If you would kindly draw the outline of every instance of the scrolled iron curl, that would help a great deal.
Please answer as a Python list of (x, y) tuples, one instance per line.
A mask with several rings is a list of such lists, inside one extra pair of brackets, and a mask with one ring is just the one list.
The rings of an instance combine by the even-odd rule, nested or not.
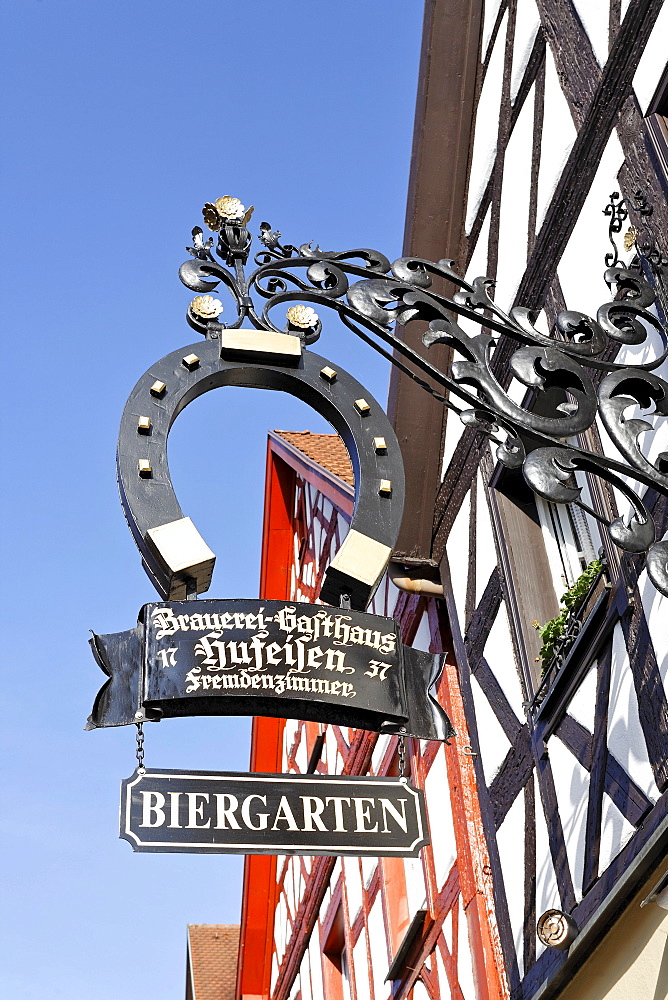
[[(503, 421), (492, 411), (478, 407), (461, 411), (459, 418), (463, 424), (484, 434), (497, 444), (496, 457), (504, 466), (510, 469), (518, 469), (522, 467), (526, 456), (525, 447), (515, 428)], [(506, 435), (505, 441), (499, 442), (493, 435), (499, 431), (503, 431)]]
[[(383, 255), (368, 249), (326, 253), (308, 243), (297, 248), (277, 242), (280, 233), (267, 233), (267, 249), (255, 255), (256, 268), (246, 285), (267, 300), (259, 318), (240, 293), (235, 276), (216, 261), (197, 259), (182, 264), (180, 279), (196, 293), (209, 293), (223, 281), (238, 303), (239, 316), (245, 311), (260, 328), (283, 332), (270, 318), (271, 310), (290, 302), (307, 302), (334, 309), (348, 328), (376, 347), (367, 330), (401, 353), (470, 407), (459, 414), (465, 424), (488, 435), (497, 445), (497, 459), (510, 468), (520, 468), (534, 493), (558, 503), (578, 502), (580, 494), (574, 471), (587, 471), (611, 483), (629, 499), (634, 511), (627, 524), (621, 517), (607, 527), (616, 545), (630, 552), (648, 551), (647, 572), (659, 591), (668, 596), (668, 542), (654, 542), (655, 528), (644, 503), (620, 476), (636, 471), (636, 480), (668, 494), (668, 454), (659, 455), (658, 467), (644, 458), (637, 437), (653, 429), (646, 420), (624, 417), (629, 405), (654, 406), (653, 415), (668, 416), (668, 384), (650, 373), (668, 357), (668, 338), (662, 325), (648, 309), (654, 301), (653, 287), (641, 276), (620, 267), (609, 267), (604, 278), (618, 296), (600, 307), (595, 320), (583, 313), (565, 310), (556, 317), (557, 339), (535, 329), (529, 310), (516, 306), (507, 315), (489, 295), (495, 282), (483, 276), (469, 282), (454, 271), (454, 261), (404, 257), (391, 262)], [(513, 375), (528, 387), (541, 391), (557, 386), (569, 394), (554, 417), (525, 410), (512, 400), (493, 373), (492, 362), (496, 341), (485, 329), (470, 335), (452, 317), (458, 314), (485, 328), (508, 335), (521, 343), (508, 362)], [(425, 345), (448, 343), (464, 358), (453, 363), (450, 378), (416, 355), (391, 330), (416, 319), (429, 322), (429, 331), (423, 338)], [(614, 460), (560, 445), (558, 440), (578, 434), (592, 426), (598, 411), (614, 444), (631, 465), (631, 470)], [(630, 366), (600, 359), (610, 341), (633, 346), (646, 342), (648, 327), (660, 335), (664, 350), (656, 359)], [(519, 431), (531, 431), (548, 444), (526, 455)], [(585, 367), (608, 371), (597, 395)], [(433, 290), (435, 277), (457, 287), (451, 299)], [(302, 337), (308, 344), (318, 339), (321, 323)], [(506, 434), (504, 443), (492, 437), (498, 430)], [(362, 279), (350, 284), (348, 275)]]
[[(529, 430), (539, 430), (546, 434), (561, 437), (579, 433), (592, 425), (597, 409), (594, 387), (579, 361), (604, 349), (608, 341), (601, 326), (582, 313), (564, 311), (557, 320), (560, 332), (582, 337), (585, 342), (568, 344), (540, 334), (530, 325), (527, 311), (515, 310), (513, 315), (525, 334), (540, 348), (520, 348), (511, 359), (511, 371), (526, 385), (540, 390), (555, 386), (567, 389), (573, 400), (561, 405), (562, 416), (547, 417), (528, 412), (513, 402), (492, 373), (490, 354), (495, 342), (488, 334), (469, 336), (452, 320), (441, 297), (425, 290), (431, 286), (433, 274), (452, 280), (456, 277), (449, 261), (440, 261), (437, 265), (420, 258), (401, 258), (393, 263), (392, 270), (398, 280), (382, 277), (366, 277), (347, 288), (347, 302), (360, 317), (385, 328), (417, 318), (431, 320), (431, 329), (424, 342), (428, 346), (439, 341), (451, 343), (469, 362), (455, 362), (452, 371), (454, 382), (471, 385), (506, 418)], [(324, 297), (331, 300), (346, 294), (346, 280), (344, 272), (362, 274), (366, 271), (347, 261), (334, 265), (333, 255), (324, 260), (292, 257), (284, 271), (275, 261), (258, 269), (250, 281), (262, 295), (271, 299), (263, 313), (266, 318), (274, 305), (286, 301), (287, 284), (278, 285), (279, 275), (285, 276), (304, 293), (310, 291), (308, 300), (317, 304)], [(474, 310), (478, 323), (485, 321), (476, 311), (494, 305), (488, 294), (491, 281), (481, 278), (471, 284), (458, 281), (466, 290), (456, 294), (460, 305)], [(650, 302), (653, 292), (644, 288), (645, 280), (614, 267), (605, 273), (609, 284), (623, 284), (636, 301)], [(613, 307), (625, 315), (636, 306), (626, 301), (608, 303), (608, 318)], [(307, 266), (308, 285), (292, 273), (292, 267)], [(270, 277), (273, 282), (263, 287), (262, 280)], [(619, 333), (618, 327), (608, 319), (615, 332)], [(506, 315), (494, 306), (497, 316)]]
[(660, 541), (655, 543), (648, 549), (646, 560), (646, 567), (649, 578), (657, 590), (665, 596), (668, 596), (668, 541)]
[(599, 412), (603, 423), (614, 444), (632, 466), (648, 474), (657, 482), (668, 488), (668, 454), (662, 452), (657, 459), (658, 464), (653, 464), (644, 456), (639, 443), (640, 435), (654, 430), (653, 423), (638, 417), (626, 417), (625, 412), (631, 405), (647, 409), (654, 404), (651, 416), (668, 416), (668, 383), (652, 373), (631, 369), (612, 373), (605, 378), (599, 388)]
[(426, 346), (441, 342), (457, 348), (469, 360), (452, 362), (451, 371), (453, 379), (458, 383), (474, 387), (503, 418), (528, 431), (537, 431), (555, 437), (567, 437), (581, 432), (591, 427), (596, 415), (596, 394), (590, 378), (575, 361), (558, 351), (546, 347), (524, 346), (515, 351), (510, 360), (510, 368), (515, 377), (528, 387), (543, 391), (554, 386), (566, 390), (573, 399), (558, 405), (561, 416), (549, 417), (526, 410), (512, 400), (492, 371), (491, 352), (495, 342), (489, 334), (482, 333), (470, 336), (450, 318), (440, 318), (430, 323), (430, 331), (422, 338)]
[[(621, 516), (609, 524), (607, 530), (613, 542), (620, 548), (633, 553), (641, 553), (649, 550), (655, 540), (655, 526), (644, 502), (628, 484), (604, 465), (602, 461), (593, 455), (584, 455), (566, 447), (549, 447), (537, 448), (526, 456), (522, 470), (526, 481), (533, 491), (544, 499), (556, 503), (573, 503), (579, 501), (582, 488), (578, 485), (575, 475), (576, 470), (589, 472), (607, 481), (621, 492), (633, 506), (633, 513), (626, 523)], [(666, 591), (654, 583), (660, 591), (668, 597), (668, 577)]]

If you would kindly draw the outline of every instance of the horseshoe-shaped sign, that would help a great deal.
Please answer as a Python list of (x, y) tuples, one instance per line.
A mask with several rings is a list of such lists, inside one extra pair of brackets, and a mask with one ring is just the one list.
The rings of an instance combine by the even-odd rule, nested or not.
[(388, 562), (400, 528), (404, 499), (404, 470), (398, 441), (382, 408), (350, 374), (303, 348), (299, 337), (256, 330), (223, 330), (220, 337), (182, 348), (165, 356), (142, 376), (129, 397), (122, 417), (117, 456), (118, 483), (124, 511), (149, 576), (163, 599), (184, 600), (209, 590), (215, 557), (191, 521), (181, 510), (171, 481), (167, 459), (167, 437), (177, 415), (197, 397), (214, 388), (229, 385), (284, 391), (301, 399), (328, 420), (342, 438), (351, 458), (355, 481), (355, 506), (349, 533), (327, 569), (321, 591), (320, 599), (337, 606), (342, 603), (362, 612), (371, 600)]

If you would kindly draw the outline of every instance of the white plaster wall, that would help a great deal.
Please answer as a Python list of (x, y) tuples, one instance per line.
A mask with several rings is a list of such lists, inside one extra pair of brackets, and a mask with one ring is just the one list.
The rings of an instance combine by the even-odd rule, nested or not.
[(386, 735), (380, 734), (373, 752), (371, 762), (371, 769), (373, 774), (378, 774), (381, 765), (389, 745), (391, 737)]
[(362, 857), (361, 862), (363, 883), (367, 888), (375, 872), (378, 862), (378, 858)]
[(309, 943), (310, 964), (311, 974), (311, 987), (313, 1000), (325, 1000), (324, 995), (324, 987), (322, 971), (322, 961), (319, 941), (318, 924), (311, 936)]
[(429, 623), (428, 613), (424, 612), (422, 616), (415, 636), (411, 644), (413, 648), (424, 651), (429, 652), (431, 641), (431, 635)]
[(352, 960), (353, 958), (355, 984), (358, 1000), (372, 1000), (373, 995), (371, 991), (371, 971), (369, 968), (366, 949), (366, 941), (364, 933), (362, 931), (353, 949)]
[(496, 717), (474, 674), (471, 678), (471, 685), (474, 702), (479, 741), (479, 746), (486, 782), (489, 785), (499, 769), (511, 745)]
[(633, 80), (633, 85), (642, 113), (646, 113), (649, 104), (654, 95), (662, 73), (668, 61), (668, 7), (664, 3), (656, 20), (655, 24), (640, 61)]
[(580, 214), (558, 267), (558, 271), (567, 307), (595, 317), (599, 306), (612, 298), (603, 278), (605, 253), (610, 249), (608, 241), (608, 218), (602, 213), (611, 193), (618, 189), (617, 175), (622, 165), (624, 157), (616, 132), (612, 132)]
[(507, 146), (504, 163), (500, 210), (497, 280), (495, 299), (506, 312), (510, 309), (526, 266), (533, 143), (534, 90), (533, 88), (523, 106)]
[(430, 1000), (429, 995), (427, 991), (422, 982), (418, 980), (415, 985), (413, 991), (413, 1000)]
[(525, 71), (527, 66), (538, 29), (540, 25), (540, 17), (535, 0), (518, 0), (516, 10), (516, 20), (510, 94), (512, 103), (514, 103)]
[(524, 797), (521, 793), (516, 799), (497, 832), (497, 842), (499, 851), (500, 863), (507, 898), (509, 917), (520, 971), (523, 975), (524, 895), (524, 847), (525, 813)]
[(465, 604), (468, 573), (469, 541), (470, 491), (466, 496), (457, 515), (447, 541), (446, 546), (451, 577), (454, 600), (461, 631), (464, 632), (465, 616)]
[(584, 856), (586, 822), (590, 775), (557, 737), (552, 737), (549, 741), (548, 746), (559, 812), (563, 828), (567, 854), (575, 895), (578, 902), (582, 899), (582, 883)]
[[(491, 208), (488, 208), (483, 220), (468, 266), (464, 276), (470, 283), (477, 277), (487, 275), (488, 250), (491, 215)], [(468, 321), (458, 318), (459, 322), (469, 331), (474, 333), (479, 332), (480, 327), (476, 324), (465, 325)]]
[(284, 881), (284, 894), (285, 900), (289, 913), (293, 915), (296, 911), (295, 898), (294, 869), (294, 860), (290, 859), (286, 867), (287, 869)]
[(623, 816), (607, 793), (604, 793), (602, 802), (601, 833), (599, 855), (599, 873), (604, 872), (612, 861), (634, 834), (635, 828)]
[(659, 593), (648, 578), (646, 571), (642, 572), (638, 582), (642, 602), (663, 683), (668, 693), (668, 599)]
[(425, 781), (425, 793), (437, 884), (439, 890), (445, 882), (456, 857), (456, 847), (453, 824), (450, 797), (447, 791), (448, 787), (447, 773), (444, 754), (441, 748), (436, 756)]
[(573, 0), (574, 6), (592, 45), (596, 59), (601, 67), (605, 64), (608, 56), (609, 42), (609, 18), (610, 0)]
[(341, 773), (342, 763), (342, 759), (337, 746), (336, 737), (332, 727), (328, 726), (326, 731), (325, 742), (325, 746), (327, 754), (326, 760), (328, 772), (337, 774)]
[(308, 949), (304, 954), (300, 967), (299, 976), (299, 983), (301, 992), (302, 1000), (312, 1000), (311, 977), (311, 961)]
[(657, 801), (659, 794), (648, 757), (646, 745), (639, 718), (637, 700), (621, 625), (617, 625), (614, 630), (608, 718), (608, 746), (610, 751), (635, 782), (653, 802)]
[(321, 523), (318, 517), (314, 515), (313, 520), (313, 532), (315, 552), (319, 554), (322, 550), (323, 540), (325, 533)]
[(477, 472), (477, 506), (476, 529), (476, 578), (475, 597), (476, 607), (482, 597), (491, 575), (497, 564), (497, 558), (495, 542), (484, 483), (480, 471)]
[(567, 102), (563, 94), (556, 71), (553, 57), (548, 46), (546, 54), (546, 67), (544, 121), (542, 136), (537, 198), (537, 231), (541, 227), (547, 209), (576, 137), (576, 132)]
[(286, 720), (283, 732), (283, 756), (284, 762), (287, 762), (288, 756), (291, 748), (293, 744), (298, 727), (298, 722), (295, 720)]
[(453, 909), (450, 909), (446, 915), (441, 926), (441, 932), (447, 948), (451, 955), (452, 954), (453, 948), (453, 910), (459, 909), (458, 908), (460, 896), (458, 898), (454, 905)]
[(491, 36), (498, 14), (500, 6), (500, 0), (485, 0), (484, 7), (483, 21), (482, 42), (481, 50), (483, 61), (486, 57)]
[(458, 977), (464, 1000), (476, 1000), (477, 995), (472, 962), (472, 950), (470, 946), (468, 930), (468, 922), (461, 903), (461, 895), (458, 900), (459, 911), (458, 934), (458, 954), (457, 958), (458, 972)]
[(448, 996), (445, 992), (448, 988), (448, 979), (441, 953), (438, 947), (434, 949), (432, 962), (435, 961), (436, 968), (436, 972), (440, 989), (440, 996)]
[(295, 757), (295, 761), (300, 773), (305, 773), (308, 765), (308, 754), (307, 750), (306, 739), (303, 737), (300, 741)]
[(387, 594), (387, 615), (392, 616), (402, 592), (390, 581), (388, 581)]
[(472, 164), (470, 176), (466, 221), (466, 233), (470, 233), (492, 170), (497, 150), (499, 111), (501, 98), (507, 19), (506, 12), (489, 61), (477, 109), (474, 138)]
[(423, 865), (420, 858), (406, 858), (404, 862), (409, 919), (412, 919), (417, 910), (423, 907), (426, 899), (426, 890)]
[(352, 925), (362, 904), (362, 886), (361, 881), (359, 859), (355, 858), (347, 857), (343, 859), (343, 864), (345, 875), (345, 887), (347, 899), (349, 918)]
[[(488, 263), (489, 235), (491, 215), (491, 208), (488, 208), (481, 226), (469, 264), (464, 276), (471, 284), (476, 277), (487, 276)], [(471, 320), (458, 316), (456, 321), (468, 335), (475, 336), (481, 332), (480, 325)], [(447, 425), (446, 428), (446, 454), (450, 447), (450, 456), (455, 447), (447, 442)], [(457, 441), (464, 427), (459, 420), (461, 429), (457, 435)], [(447, 470), (447, 465), (444, 458), (443, 475)], [(457, 402), (456, 397), (452, 399)]]
[(287, 917), (287, 912), (282, 894), (278, 901), (276, 910), (275, 925), (276, 956), (279, 962), (282, 958), (285, 951), (286, 943)]
[(596, 660), (590, 668), (568, 706), (568, 712), (574, 719), (582, 724), (589, 732), (593, 734), (594, 724), (597, 678)]
[(484, 649), (485, 657), (492, 667), (494, 674), (519, 721), (523, 722), (525, 717), (521, 687), (515, 661), (511, 638), (510, 626), (505, 602), (502, 600), (498, 612), (487, 639)]
[(370, 910), (368, 919), (369, 949), (371, 954), (372, 976), (375, 1000), (385, 1000), (391, 995), (391, 983), (384, 982), (389, 967), (387, 951), (387, 944), (382, 909), (381, 896), (378, 894)]
[[(453, 411), (449, 411), (446, 422), (446, 430), (441, 471), (441, 479), (444, 479), (453, 456), (456, 447), (464, 431), (464, 426), (457, 414)], [(458, 406), (463, 405), (453, 393), (452, 398), (453, 404)], [(463, 320), (460, 324), (463, 328), (465, 324), (474, 325), (471, 321)]]

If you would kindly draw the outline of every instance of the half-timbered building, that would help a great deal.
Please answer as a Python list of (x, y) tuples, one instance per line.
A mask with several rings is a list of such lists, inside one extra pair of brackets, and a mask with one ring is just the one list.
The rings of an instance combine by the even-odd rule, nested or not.
[[(388, 404), (407, 467), (407, 504), (399, 542), (369, 610), (398, 620), (406, 643), (447, 656), (438, 694), (458, 733), (450, 745), (407, 739), (405, 770), (425, 790), (432, 841), (418, 860), (252, 857), (246, 859), (238, 982), (239, 1000), (383, 1000), (605, 998), (668, 996), (668, 901), (668, 603), (649, 581), (643, 555), (618, 549), (602, 526), (629, 515), (628, 496), (591, 473), (577, 472), (581, 503), (555, 503), (534, 495), (518, 471), (501, 464), (479, 424), (468, 425), (405, 371), (393, 371)], [(662, 279), (668, 240), (668, 12), (659, 0), (427, 0), (404, 253), (412, 258), (453, 260), (469, 281), (482, 274), (496, 281), (495, 300), (504, 310), (525, 305), (545, 335), (557, 329), (566, 308), (590, 315), (609, 297), (601, 272), (613, 265), (642, 268), (655, 289), (654, 315), (663, 322), (667, 299)], [(337, 436), (274, 431), (268, 445), (261, 597), (316, 601), (323, 573), (345, 536), (354, 500), (352, 472)], [(254, 720), (252, 770), (394, 775), (401, 769), (397, 738), (294, 720)], [(653, 347), (647, 343), (616, 343), (606, 360), (633, 366)], [(615, 453), (604, 427), (596, 421), (577, 442), (600, 455)], [(496, 374), (516, 400), (528, 398), (499, 347)], [(662, 535), (668, 527), (666, 497), (650, 489), (643, 498)], [(659, 416), (649, 459), (665, 472)], [(450, 348), (436, 345), (429, 356), (447, 370)], [(425, 353), (420, 334), (406, 329), (414, 350)]]

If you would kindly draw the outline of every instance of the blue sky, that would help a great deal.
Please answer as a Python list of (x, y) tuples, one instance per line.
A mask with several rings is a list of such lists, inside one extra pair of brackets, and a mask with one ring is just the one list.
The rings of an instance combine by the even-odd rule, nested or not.
[[(370, 246), (399, 257), (401, 249), (422, 15), (420, 0), (307, 0), (188, 3), (183, 0), (4, 0), (2, 215), (7, 244), (1, 276), (6, 335), (3, 371), (5, 507), (3, 520), (5, 645), (0, 690), (2, 780), (0, 846), (5, 874), (0, 892), (0, 989), (4, 996), (30, 1000), (112, 1000), (131, 995), (145, 1000), (176, 1000), (184, 995), (186, 924), (239, 921), (241, 858), (135, 854), (117, 836), (118, 783), (134, 769), (134, 733), (128, 729), (84, 733), (83, 726), (102, 678), (88, 650), (88, 630), (110, 632), (132, 627), (141, 605), (155, 598), (122, 516), (114, 479), (115, 440), (122, 408), (135, 381), (155, 359), (196, 339), (183, 317), (190, 294), (176, 276), (203, 202), (228, 193), (256, 206), (252, 229), (266, 219), (292, 243), (315, 239), (326, 250)], [(179, 500), (219, 557), (210, 597), (257, 596), (265, 439), (268, 428), (325, 429), (315, 414), (281, 394), (227, 388), (203, 397), (178, 419), (170, 440), (170, 465)], [(170, 720), (147, 728), (147, 763), (160, 767), (241, 770), (248, 768), (248, 719)], [(376, 355), (331, 323), (316, 350), (350, 370), (384, 402), (388, 372)]]

